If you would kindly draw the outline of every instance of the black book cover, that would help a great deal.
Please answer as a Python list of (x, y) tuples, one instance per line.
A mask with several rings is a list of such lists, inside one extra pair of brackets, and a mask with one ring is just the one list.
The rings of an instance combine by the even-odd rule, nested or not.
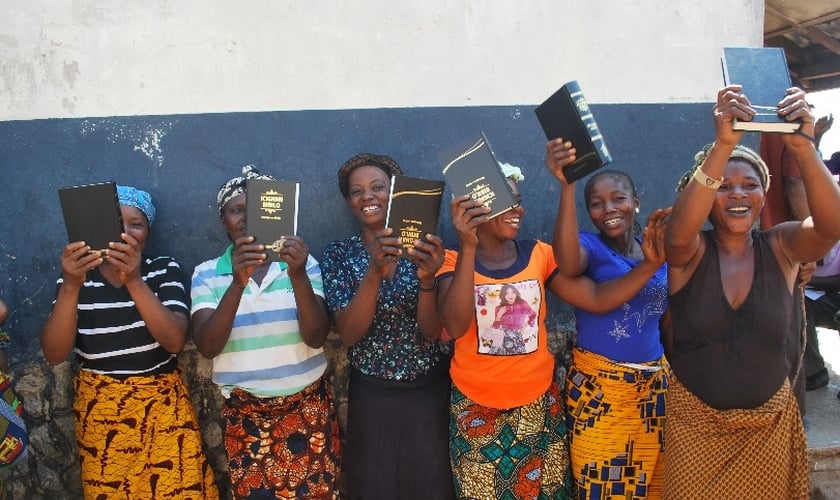
[(247, 179), (246, 184), (246, 234), (255, 237), (255, 243), (266, 245), (267, 262), (278, 261), (280, 252), (287, 236), (297, 234), (299, 183), (293, 181), (266, 179)]
[(567, 181), (572, 183), (588, 175), (594, 171), (611, 162), (612, 158), (589, 106), (577, 81), (570, 81), (564, 85), (535, 109), (535, 113), (548, 140), (552, 140), (560, 137), (571, 142), (576, 150), (576, 161), (564, 167), (563, 171)]
[(775, 47), (724, 47), (721, 60), (725, 85), (737, 84), (743, 86), (742, 90), (757, 113), (750, 121), (733, 120), (733, 130), (792, 133), (798, 129), (801, 124), (797, 121), (789, 122), (777, 114), (778, 104), (786, 95), (786, 90), (792, 86), (790, 75), (783, 49)]
[(398, 175), (394, 175), (391, 180), (389, 202), (386, 218), (386, 226), (394, 229), (393, 235), (399, 238), (403, 253), (401, 257), (408, 258), (407, 250), (413, 247), (416, 240), (420, 240), (427, 234), (436, 234), (445, 183), (441, 181)]
[(94, 251), (101, 251), (107, 249), (109, 242), (122, 242), (120, 235), (123, 231), (123, 225), (115, 181), (100, 183), (59, 188), (58, 194), (69, 242), (84, 241)]
[(483, 132), (476, 136), (473, 136), (439, 152), (437, 158), (447, 182), (454, 196), (458, 197), (466, 194), (490, 207), (491, 211), (488, 216), (493, 218), (519, 205), (518, 200), (513, 195), (512, 190), (506, 179), (486, 137)]

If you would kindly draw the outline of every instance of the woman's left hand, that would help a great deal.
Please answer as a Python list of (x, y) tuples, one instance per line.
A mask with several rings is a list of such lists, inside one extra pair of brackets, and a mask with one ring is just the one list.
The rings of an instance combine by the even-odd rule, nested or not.
[(645, 261), (660, 266), (666, 261), (665, 248), (665, 230), (667, 225), (668, 217), (672, 211), (672, 207), (668, 207), (664, 209), (657, 209), (649, 218), (643, 232), (642, 250)]
[(431, 234), (426, 234), (422, 240), (417, 240), (414, 247), (408, 250), (409, 257), (417, 266), (417, 275), (419, 279), (434, 279), (444, 260), (444, 249), (442, 240), (438, 236)]
[(142, 255), (142, 250), (138, 241), (128, 233), (121, 233), (122, 242), (110, 242), (106, 261), (118, 269), (120, 273), (120, 280), (125, 284), (141, 278), (140, 270)]
[(815, 142), (816, 138), (815, 133), (815, 118), (808, 103), (805, 98), (806, 94), (803, 90), (794, 87), (787, 90), (787, 94), (783, 100), (779, 103), (778, 110), (779, 115), (786, 119), (787, 121), (800, 120), (801, 125), (796, 133), (788, 134), (781, 134), (782, 141), (787, 147), (795, 148), (816, 146)]
[(304, 240), (298, 236), (285, 236), (283, 246), (279, 254), (279, 258), (289, 266), (289, 272), (295, 272), (305, 269), (307, 259), (309, 254), (308, 247)]

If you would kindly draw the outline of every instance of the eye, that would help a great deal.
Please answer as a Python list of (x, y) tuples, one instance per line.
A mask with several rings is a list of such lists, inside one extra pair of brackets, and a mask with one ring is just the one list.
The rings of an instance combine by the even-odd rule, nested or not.
[(377, 184), (373, 186), (374, 191), (379, 192), (387, 189), (387, 186), (384, 184)]
[(349, 193), (349, 196), (353, 198), (357, 197), (361, 195), (361, 190), (357, 188), (353, 188), (355, 189), (351, 189)]

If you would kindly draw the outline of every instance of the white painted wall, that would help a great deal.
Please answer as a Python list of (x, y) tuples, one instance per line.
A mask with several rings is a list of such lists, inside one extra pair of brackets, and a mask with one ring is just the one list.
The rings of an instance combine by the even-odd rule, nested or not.
[(568, 79), (579, 79), (591, 103), (711, 101), (721, 83), (719, 55), (723, 45), (761, 45), (764, 0), (332, 0), (257, 0), (234, 2), (227, 0), (0, 0), (0, 120), (72, 117), (308, 109), (329, 109), (538, 103)]

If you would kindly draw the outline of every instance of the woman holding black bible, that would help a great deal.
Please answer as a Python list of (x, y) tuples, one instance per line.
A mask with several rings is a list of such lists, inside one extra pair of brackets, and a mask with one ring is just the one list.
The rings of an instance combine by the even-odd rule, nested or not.
[(321, 262), (327, 301), (335, 323), (335, 329), (348, 349), (349, 385), (346, 447), (344, 453), (348, 498), (369, 500), (414, 499), (449, 499), (454, 497), (448, 454), (447, 408), (449, 393), (449, 358), (438, 341), (443, 330), (437, 311), (435, 273), (442, 264), (444, 251), (441, 239), (431, 234), (423, 235), (405, 255), (401, 254), (398, 238), (385, 225), (392, 176), (402, 174), (400, 166), (389, 156), (364, 153), (349, 159), (338, 171), (339, 189), (353, 215), (361, 223), (361, 231), (345, 239), (329, 243)]
[(74, 411), (81, 466), (82, 486), (85, 498), (219, 498), (213, 473), (203, 453), (201, 436), (188, 393), (177, 369), (176, 353), (180, 352), (187, 339), (189, 313), (181, 269), (171, 257), (142, 255), (155, 215), (155, 208), (148, 192), (119, 185), (117, 189), (124, 229), (119, 242), (111, 242), (103, 253), (92, 251), (84, 241), (72, 242), (64, 247), (61, 256), (62, 276), (58, 279), (55, 302), (41, 333), (41, 346), (48, 362), (59, 365), (74, 351), (81, 367), (76, 375)]

